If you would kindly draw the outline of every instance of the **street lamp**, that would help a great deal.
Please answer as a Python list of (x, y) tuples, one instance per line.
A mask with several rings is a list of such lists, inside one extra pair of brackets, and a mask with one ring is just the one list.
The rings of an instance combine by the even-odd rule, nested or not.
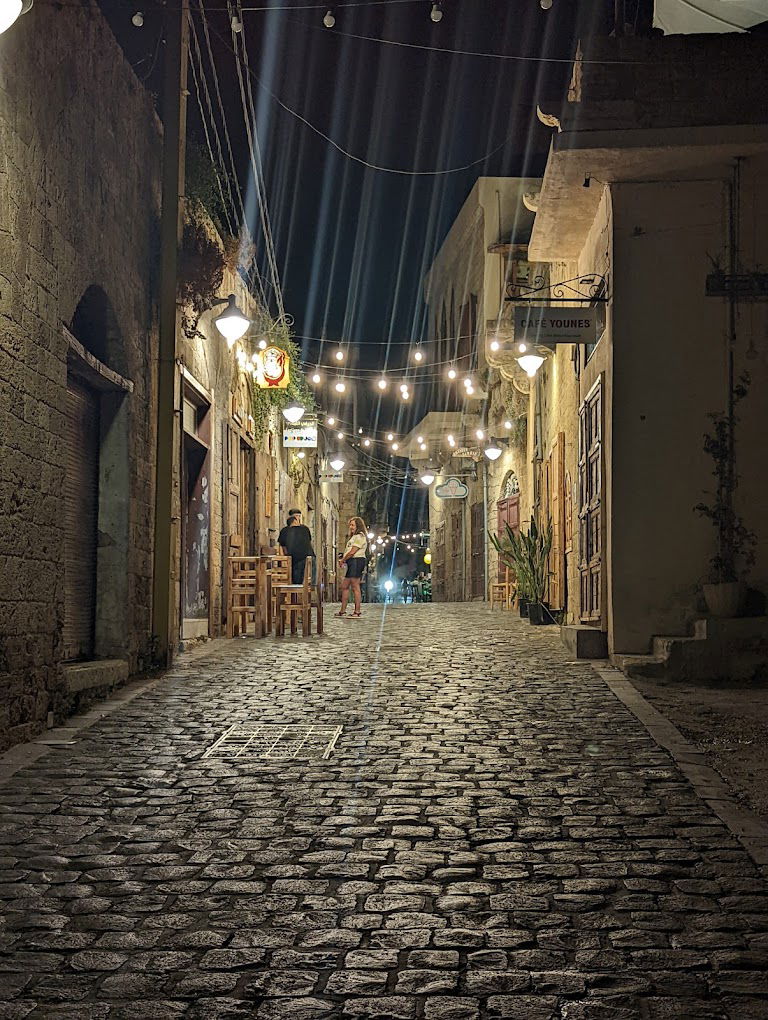
[(337, 455), (329, 462), (331, 468), (335, 471), (341, 471), (345, 465), (345, 462), (343, 458)]
[(502, 449), (496, 442), (492, 441), (483, 451), (486, 457), (491, 461), (497, 460), (502, 455)]
[(526, 353), (516, 358), (517, 362), (526, 373), (529, 378), (533, 378), (545, 360), (543, 356), (536, 354), (532, 354)]
[(284, 408), (282, 412), (285, 419), (292, 424), (296, 424), (303, 416), (305, 412), (305, 408), (296, 401), (292, 401), (288, 406)]
[(0, 0), (0, 35), (11, 27), (20, 16), (28, 12), (32, 6), (32, 0)]
[(421, 482), (425, 485), (428, 486), (432, 484), (435, 478), (434, 474), (428, 471), (423, 474), (420, 477)]
[[(234, 294), (230, 294), (227, 298), (217, 299), (214, 304), (227, 304), (227, 308), (214, 319), (214, 323), (219, 332), (224, 336), (229, 347), (230, 347), (245, 334), (250, 325), (250, 321), (238, 307), (236, 303), (236, 298)], [(1, 4), (5, 0), (0, 0)]]

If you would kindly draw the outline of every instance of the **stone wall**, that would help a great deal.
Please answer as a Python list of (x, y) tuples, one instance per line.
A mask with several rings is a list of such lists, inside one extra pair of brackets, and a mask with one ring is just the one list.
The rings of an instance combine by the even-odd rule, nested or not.
[[(0, 747), (27, 738), (44, 727), (49, 711), (60, 716), (66, 695), (61, 659), (64, 606), (64, 551), (62, 517), (68, 343), (61, 324), (72, 326), (86, 347), (101, 343), (100, 357), (135, 386), (121, 407), (122, 452), (117, 481), (127, 496), (120, 531), (100, 535), (100, 553), (112, 543), (116, 561), (102, 579), (110, 590), (99, 590), (103, 638), (97, 654), (120, 655), (134, 671), (143, 665), (151, 649), (150, 619), (155, 437), (153, 349), (157, 346), (154, 284), (162, 133), (149, 96), (139, 84), (97, 7), (39, 5), (0, 38), (0, 604)], [(84, 295), (100, 304), (109, 322), (109, 336), (92, 337), (76, 314)]]

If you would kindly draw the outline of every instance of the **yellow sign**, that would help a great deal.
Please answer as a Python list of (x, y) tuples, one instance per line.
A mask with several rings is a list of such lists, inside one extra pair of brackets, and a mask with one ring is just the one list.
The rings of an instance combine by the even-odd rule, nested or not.
[(287, 353), (279, 347), (271, 346), (257, 353), (256, 368), (256, 378), (259, 388), (273, 388), (284, 389), (289, 385), (290, 377), (290, 359)]

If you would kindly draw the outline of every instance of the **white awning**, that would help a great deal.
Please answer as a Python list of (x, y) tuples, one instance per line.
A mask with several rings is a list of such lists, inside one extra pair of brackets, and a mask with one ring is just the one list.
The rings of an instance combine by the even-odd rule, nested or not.
[(662, 30), (665, 35), (681, 34), (743, 32), (755, 25), (768, 20), (768, 0), (655, 0), (654, 17), (654, 26)]

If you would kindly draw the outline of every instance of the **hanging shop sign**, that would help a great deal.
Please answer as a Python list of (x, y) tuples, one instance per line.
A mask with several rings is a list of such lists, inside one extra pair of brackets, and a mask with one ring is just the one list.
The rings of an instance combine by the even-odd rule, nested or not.
[(319, 483), (343, 483), (343, 471), (324, 470), (319, 471)]
[(450, 499), (455, 498), (462, 499), (467, 497), (469, 490), (466, 484), (456, 477), (450, 477), (444, 482), (437, 486), (434, 491), (436, 497), (443, 499)]
[(518, 304), (514, 309), (515, 342), (525, 342), (532, 345), (566, 343), (591, 344), (596, 342), (603, 330), (604, 316), (604, 308), (576, 308), (545, 306), (538, 308)]
[(316, 422), (302, 422), (296, 425), (285, 427), (283, 431), (283, 448), (317, 448), (318, 444), (318, 428)]
[(290, 357), (283, 349), (271, 345), (262, 351), (258, 351), (255, 365), (257, 383), (260, 388), (275, 388), (284, 389), (289, 385), (290, 377)]

